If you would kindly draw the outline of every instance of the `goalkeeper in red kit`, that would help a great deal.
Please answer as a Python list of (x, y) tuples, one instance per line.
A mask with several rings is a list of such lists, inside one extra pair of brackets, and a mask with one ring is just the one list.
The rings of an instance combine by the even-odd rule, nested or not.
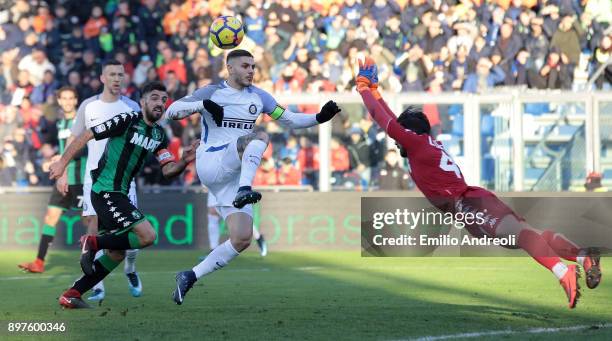
[(574, 308), (580, 295), (578, 281), (580, 270), (576, 264), (566, 265), (561, 258), (580, 264), (584, 267), (586, 275), (586, 283), (589, 288), (595, 288), (601, 281), (600, 257), (586, 252), (561, 235), (548, 230), (542, 232), (532, 227), (517, 215), (491, 192), (482, 188), (467, 185), (459, 168), (440, 142), (430, 136), (430, 124), (423, 112), (413, 107), (409, 107), (397, 118), (382, 98), (378, 91), (377, 67), (369, 57), (359, 62), (359, 72), (356, 79), (357, 88), (371, 116), (396, 143), (402, 156), (408, 159), (411, 177), (419, 189), (432, 204), (444, 212), (480, 213), (486, 217), (484, 224), (466, 226), (468, 232), (475, 236), (506, 237), (514, 235), (517, 241), (516, 247), (524, 250), (539, 263), (551, 271), (557, 277), (567, 296), (570, 308)]

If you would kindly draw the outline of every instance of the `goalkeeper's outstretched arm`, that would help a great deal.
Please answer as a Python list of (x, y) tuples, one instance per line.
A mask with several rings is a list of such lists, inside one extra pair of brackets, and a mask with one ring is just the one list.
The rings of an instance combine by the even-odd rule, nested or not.
[(356, 80), (357, 88), (370, 115), (385, 132), (392, 138), (408, 149), (411, 146), (418, 144), (415, 140), (416, 134), (410, 130), (403, 127), (397, 120), (395, 115), (383, 99), (377, 89), (378, 82), (377, 73), (377, 66), (371, 58), (367, 58), (364, 62), (359, 61), (359, 73)]

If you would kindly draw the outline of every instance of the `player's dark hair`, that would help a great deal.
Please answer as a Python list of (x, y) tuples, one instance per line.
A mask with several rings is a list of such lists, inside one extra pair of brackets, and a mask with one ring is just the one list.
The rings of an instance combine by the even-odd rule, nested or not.
[(111, 59), (106, 61), (102, 64), (102, 70), (103, 70), (108, 66), (122, 66), (123, 64), (115, 59)]
[(152, 81), (143, 85), (142, 89), (141, 90), (141, 97), (144, 97), (151, 92), (156, 90), (160, 91), (167, 92), (166, 86), (162, 83), (158, 81)]
[(424, 114), (420, 108), (413, 106), (409, 106), (398, 118), (397, 120), (403, 127), (412, 131), (418, 134), (430, 134), (431, 128), (429, 121), (425, 114)]
[(65, 85), (67, 86), (62, 86), (62, 87), (56, 90), (56, 97), (59, 98), (63, 92), (68, 91), (72, 92), (77, 99), (78, 99), (78, 93), (75, 87), (69, 86)]
[(253, 58), (253, 55), (249, 52), (245, 50), (238, 49), (232, 51), (227, 55), (226, 62), (227, 64), (232, 59), (240, 57), (249, 57)]

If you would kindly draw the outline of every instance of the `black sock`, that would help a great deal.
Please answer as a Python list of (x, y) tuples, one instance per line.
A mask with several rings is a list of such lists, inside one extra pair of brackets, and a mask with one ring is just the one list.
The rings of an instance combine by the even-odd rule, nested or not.
[(98, 249), (123, 250), (133, 249), (137, 249), (141, 247), (137, 235), (132, 231), (128, 232), (117, 235), (112, 234), (100, 236), (97, 237), (97, 245)]
[(251, 186), (241, 186), (240, 188), (239, 186), (238, 192), (243, 191), (250, 191), (252, 190)]
[(40, 241), (39, 246), (37, 258), (43, 260), (43, 262), (45, 258), (48, 251), (48, 249), (54, 238), (54, 236), (43, 234)]
[(94, 262), (94, 272), (91, 276), (84, 275), (73, 284), (72, 288), (76, 290), (81, 294), (82, 294), (88, 291), (99, 282), (103, 280), (120, 262), (116, 262), (106, 255), (103, 255)]

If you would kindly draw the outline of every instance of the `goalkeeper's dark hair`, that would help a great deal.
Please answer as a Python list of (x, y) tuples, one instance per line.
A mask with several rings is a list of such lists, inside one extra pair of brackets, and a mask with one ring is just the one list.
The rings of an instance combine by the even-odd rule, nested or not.
[(422, 109), (414, 106), (408, 106), (397, 119), (398, 123), (405, 128), (410, 130), (417, 134), (430, 134), (431, 128), (428, 118), (426, 116), (422, 111)]
[(143, 86), (141, 90), (141, 97), (145, 97), (145, 96), (153, 91), (157, 90), (160, 91), (167, 92), (167, 88), (166, 87), (162, 82), (156, 81), (153, 81), (149, 82), (144, 85)]
[(231, 59), (232, 59), (240, 57), (249, 57), (253, 58), (253, 55), (249, 52), (245, 50), (237, 49), (238, 50), (233, 50), (227, 55), (226, 59), (226, 63), (229, 63)]

